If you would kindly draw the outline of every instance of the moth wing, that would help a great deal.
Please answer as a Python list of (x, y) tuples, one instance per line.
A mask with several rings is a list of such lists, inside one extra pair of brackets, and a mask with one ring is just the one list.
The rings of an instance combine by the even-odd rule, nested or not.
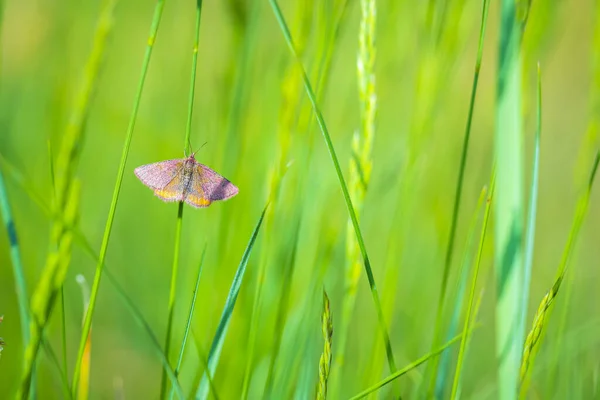
[(181, 177), (177, 176), (168, 183), (165, 187), (154, 190), (155, 195), (165, 202), (178, 202), (184, 200), (184, 192), (183, 183)]
[(138, 167), (134, 170), (135, 175), (139, 178), (142, 183), (152, 189), (164, 189), (176, 178), (181, 179), (181, 173), (183, 166), (183, 160), (179, 159), (172, 160), (168, 160), (145, 165)]
[(213, 201), (229, 199), (237, 194), (239, 189), (228, 180), (203, 164), (197, 163), (194, 168), (193, 179), (191, 189), (188, 194), (185, 201), (192, 206), (200, 208), (209, 206)]

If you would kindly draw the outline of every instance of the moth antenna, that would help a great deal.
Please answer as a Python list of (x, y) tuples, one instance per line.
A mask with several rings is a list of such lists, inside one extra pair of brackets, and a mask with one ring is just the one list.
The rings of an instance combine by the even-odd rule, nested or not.
[(208, 142), (206, 142), (200, 146), (200, 148), (199, 148), (195, 151), (193, 153), (191, 153), (195, 155), (200, 149), (205, 146)]

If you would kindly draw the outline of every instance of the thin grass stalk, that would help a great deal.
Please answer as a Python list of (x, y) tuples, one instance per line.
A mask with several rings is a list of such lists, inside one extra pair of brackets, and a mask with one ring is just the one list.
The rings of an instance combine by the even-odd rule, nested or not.
[[(243, 400), (247, 399), (254, 359), (262, 295), (262, 289), (264, 285), (270, 249), (277, 246), (271, 244), (277, 236), (273, 235), (273, 228), (274, 220), (271, 216), (277, 206), (279, 200), (281, 184), (288, 169), (289, 155), (291, 144), (292, 134), (297, 128), (297, 110), (302, 107), (301, 98), (301, 79), (300, 74), (295, 64), (291, 64), (286, 69), (282, 85), (282, 106), (279, 110), (277, 134), (278, 142), (278, 151), (277, 160), (270, 170), (269, 189), (269, 197), (268, 201), (271, 206), (268, 212), (264, 235), (265, 246), (262, 248), (253, 301), (250, 323), (249, 344), (241, 396)], [(297, 12), (296, 24), (298, 28), (298, 35), (301, 39), (300, 46), (301, 51), (305, 49), (309, 25), (302, 22), (308, 17), (307, 13), (312, 3), (296, 2)]]
[(350, 398), (350, 400), (357, 400), (365, 397), (378, 390), (382, 387), (392, 382), (396, 379), (406, 374), (445, 350), (457, 342), (462, 338), (462, 334), (455, 337), (439, 348), (419, 358), (401, 369), (396, 371), (387, 377), (368, 388)]
[(64, 287), (61, 287), (60, 291), (61, 303), (61, 329), (62, 349), (63, 365), (64, 371), (68, 373), (67, 342), (66, 320), (65, 301), (64, 291)]
[[(440, 295), (438, 301), (434, 331), (434, 338), (432, 342), (432, 349), (438, 346), (442, 336), (443, 313), (448, 282), (452, 261), (462, 195), (468, 150), (470, 140), (472, 123), (479, 78), (482, 64), (483, 50), (489, 6), (489, 0), (483, 0), (482, 14), (481, 21), (477, 54), (475, 62), (472, 87), (470, 99), (467, 119), (463, 141), (460, 163), (455, 189), (453, 208), (451, 223), (444, 261), (444, 269), (441, 284)], [(432, 369), (430, 385), (430, 392), (433, 388), (437, 375), (437, 371), (439, 364), (439, 358), (436, 357), (432, 363)]]
[[(177, 282), (179, 263), (184, 202), (179, 202), (177, 215), (175, 237), (174, 250), (168, 307), (167, 329), (164, 348), (165, 356), (169, 358), (175, 305), (177, 290)], [(188, 114), (184, 144), (185, 154), (191, 154), (193, 150), (190, 144), (190, 140), (192, 125), (194, 99), (195, 95), (195, 85), (198, 53), (202, 4), (202, 0), (196, 0), (196, 14), (194, 43), (192, 51), (192, 65), (188, 106)], [(166, 372), (163, 368), (160, 397), (162, 399), (165, 397), (167, 388), (167, 379)]]
[(143, 89), (145, 81), (164, 6), (165, 0), (158, 0), (156, 4), (148, 41), (142, 67), (140, 79), (134, 101), (133, 108), (127, 131), (118, 172), (107, 219), (99, 254), (99, 259), (97, 264), (93, 282), (88, 312), (86, 314), (81, 335), (78, 353), (72, 381), (72, 387), (77, 388), (81, 369), (82, 359), (84, 354), (88, 334), (90, 330), (102, 275), (107, 251), (115, 215), (121, 187), (134, 129)]
[[(68, 377), (66, 371), (61, 367), (60, 362), (56, 353), (52, 347), (45, 334), (42, 340), (42, 346), (60, 380), (62, 393), (64, 399), (72, 399), (68, 381)], [(32, 399), (34, 396), (31, 396)]]
[(341, 169), (337, 156), (324, 119), (317, 102), (316, 96), (311, 85), (305, 69), (299, 57), (295, 47), (287, 24), (276, 0), (270, 0), (270, 3), (287, 44), (298, 66), (301, 70), (305, 88), (312, 105), (320, 128), (338, 178), (347, 208), (351, 218), (363, 260), (371, 292), (375, 306), (380, 327), (384, 339), (389, 366), (394, 364), (391, 351), (391, 343), (386, 324), (383, 318), (383, 314), (380, 300), (370, 262), (362, 234), (354, 208)]
[(266, 214), (269, 204), (267, 203), (254, 230), (238, 266), (229, 291), (216, 332), (213, 338), (207, 362), (208, 366), (196, 390), (196, 398), (202, 400), (207, 398), (209, 390), (209, 381), (208, 376), (213, 376), (219, 363), (221, 352), (225, 339), (240, 289), (242, 284), (249, 259), (257, 237)]
[[(478, 317), (484, 293), (484, 287), (480, 292), (480, 293), (476, 302), (473, 317), (475, 321)], [(466, 343), (464, 353), (464, 358), (466, 358), (468, 354), (472, 337), (470, 334), (466, 339)], [(462, 386), (463, 380), (459, 378), (458, 386), (456, 394), (456, 399), (459, 400), (461, 396), (462, 390)]]
[(269, 365), (265, 387), (263, 393), (264, 398), (270, 399), (273, 388), (273, 384), (275, 371), (275, 366), (279, 356), (282, 338), (289, 306), (289, 301), (291, 293), (291, 284), (297, 256), (299, 234), (301, 225), (300, 225), (302, 213), (300, 211), (297, 216), (296, 226), (292, 238), (292, 250), (289, 255), (284, 267), (281, 290), (277, 307), (274, 336), (273, 353)]
[(534, 317), (532, 327), (527, 336), (523, 351), (523, 358), (520, 370), (520, 379), (521, 383), (520, 392), (521, 397), (526, 396), (529, 385), (531, 370), (542, 341), (544, 329), (551, 314), (552, 310), (551, 306), (556, 298), (567, 270), (574, 246), (578, 237), (581, 227), (586, 216), (594, 180), (600, 161), (600, 150), (596, 155), (587, 186), (586, 190), (579, 198), (572, 225), (555, 278), (554, 284), (548, 292), (543, 298)]
[[(186, 345), (191, 326), (192, 321), (195, 308), (199, 285), (203, 264), (206, 251), (206, 246), (205, 244), (202, 254), (198, 270), (195, 286), (188, 316), (181, 345), (175, 370), (175, 376), (178, 377), (183, 360)], [(173, 399), (174, 391), (172, 388), (169, 395), (169, 400)]]
[(491, 180), (489, 194), (486, 201), (486, 205), (483, 223), (482, 224), (476, 261), (473, 273), (470, 293), (468, 302), (467, 311), (464, 323), (463, 332), (458, 355), (455, 373), (450, 400), (456, 399), (459, 386), (463, 362), (465, 355), (467, 340), (468, 336), (467, 333), (470, 329), (473, 320), (472, 316), (474, 308), (475, 296), (479, 272), (487, 230), (492, 202), (495, 190), (496, 168), (494, 165)]
[(499, 66), (497, 84), (495, 156), (497, 163), (497, 199), (495, 203), (495, 266), (497, 286), (496, 297), (496, 356), (498, 360), (498, 383), (500, 400), (515, 399), (518, 393), (519, 378), (518, 374), (524, 340), (522, 326), (524, 324), (521, 306), (523, 283), (523, 215), (524, 211), (523, 190), (522, 138), (521, 113), (521, 29), (516, 11), (516, 4), (514, 0), (502, 0), (501, 7)]
[[(527, 313), (529, 301), (529, 293), (535, 241), (535, 230), (537, 210), (538, 189), (539, 175), (540, 146), (541, 136), (542, 105), (541, 68), (538, 62), (537, 75), (537, 122), (534, 147), (534, 156), (532, 168), (532, 173), (530, 193), (530, 198), (528, 207), (527, 228), (527, 232), (525, 244), (524, 272), (523, 287), (522, 291), (523, 293), (521, 308), (523, 314), (523, 319), (527, 319)], [(523, 331), (526, 326), (523, 323)]]
[[(473, 250), (472, 246), (476, 228), (481, 216), (484, 202), (487, 192), (484, 186), (480, 194), (475, 211), (472, 216), (468, 231), (467, 238), (458, 274), (459, 278), (456, 283), (454, 303), (454, 308), (449, 327), (446, 335), (447, 341), (456, 335), (460, 318), (464, 307), (465, 295), (466, 288), (469, 275), (469, 266), (472, 262)], [(435, 394), (436, 398), (445, 398), (446, 380), (449, 371), (451, 355), (449, 351), (444, 351), (440, 357), (440, 369), (436, 379)]]
[(317, 387), (317, 400), (326, 400), (327, 396), (327, 384), (331, 367), (332, 353), (333, 322), (330, 307), (330, 302), (325, 290), (323, 288), (323, 301), (322, 324), (322, 332), (324, 341), (323, 350), (319, 362), (319, 379)]
[(46, 198), (36, 191), (30, 179), (25, 178), (18, 168), (0, 154), (0, 172), (4, 172), (29, 198), (46, 216), (52, 218), (54, 214), (50, 205), (46, 204)]
[[(65, 300), (64, 291), (64, 285), (62, 285), (60, 289), (61, 311), (61, 332), (62, 346), (63, 370), (60, 374), (68, 375), (67, 339), (66, 322)], [(54, 168), (54, 159), (52, 143), (49, 138), (47, 141), (50, 178), (52, 193), (52, 202), (50, 207), (57, 207), (56, 175)], [(68, 385), (68, 378), (66, 379), (68, 391), (70, 397), (70, 388)], [(35, 398), (35, 394), (31, 397)], [(35, 382), (35, 377), (33, 379)]]
[[(361, 16), (358, 42), (357, 73), (360, 105), (361, 125), (359, 132), (354, 134), (352, 142), (352, 156), (350, 162), (349, 187), (349, 194), (354, 206), (355, 218), (359, 221), (370, 179), (372, 168), (371, 156), (375, 132), (377, 105), (375, 74), (375, 56), (376, 51), (375, 38), (377, 9), (375, 0), (360, 0)], [(349, 218), (347, 225), (346, 248), (346, 260), (345, 289), (342, 308), (342, 315), (339, 332), (339, 351), (336, 357), (336, 364), (341, 371), (344, 363), (345, 351), (349, 326), (354, 310), (356, 299), (361, 266), (361, 254), (353, 227), (353, 219)], [(390, 372), (395, 371), (396, 367), (393, 353), (390, 346), (385, 342)]]

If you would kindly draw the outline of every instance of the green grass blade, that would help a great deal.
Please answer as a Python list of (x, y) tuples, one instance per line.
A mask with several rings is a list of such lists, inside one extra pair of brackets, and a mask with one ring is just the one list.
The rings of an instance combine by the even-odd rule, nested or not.
[(254, 230), (243, 255), (235, 275), (215, 334), (208, 357), (208, 367), (197, 389), (196, 398), (203, 399), (207, 399), (209, 383), (207, 378), (207, 374), (214, 375), (216, 368), (218, 364), (222, 348), (239, 292), (244, 276), (249, 258), (253, 248), (268, 207), (268, 204), (263, 210), (260, 218)]
[[(441, 284), (440, 295), (438, 301), (434, 331), (434, 338), (432, 342), (432, 349), (438, 346), (442, 337), (443, 325), (443, 313), (448, 282), (452, 260), (457, 227), (464, 181), (469, 144), (476, 97), (481, 67), (483, 55), (483, 49), (489, 6), (489, 0), (483, 0), (483, 4), (478, 49), (475, 64), (471, 94), (467, 119), (462, 148), (459, 170), (456, 183), (451, 224), (444, 262), (444, 269)], [(437, 356), (431, 364), (430, 384), (429, 391), (433, 390), (437, 374), (439, 360)]]
[(355, 400), (363, 398), (395, 380), (421, 365), (440, 353), (460, 340), (463, 336), (462, 334), (457, 336), (439, 348), (423, 356), (401, 369), (397, 371), (375, 384), (361, 392), (350, 398), (350, 400)]
[[(486, 188), (483, 188), (480, 194), (476, 209), (472, 216), (468, 232), (460, 268), (454, 303), (454, 308), (449, 327), (446, 335), (447, 341), (456, 335), (460, 318), (462, 314), (465, 294), (469, 273), (469, 266), (472, 261), (472, 245), (478, 221), (479, 221), (484, 201), (486, 197)], [(436, 379), (435, 394), (436, 398), (445, 398), (446, 379), (449, 373), (451, 352), (445, 350), (440, 357), (440, 363), (439, 372)]]
[[(167, 329), (165, 340), (165, 355), (169, 359), (175, 304), (177, 291), (177, 279), (178, 275), (182, 225), (184, 204), (183, 202), (179, 202), (176, 224), (174, 250), (168, 307)], [(188, 107), (188, 114), (184, 144), (185, 154), (191, 154), (193, 150), (190, 144), (190, 140), (192, 125), (193, 110), (195, 91), (195, 84), (197, 64), (202, 4), (202, 0), (197, 0), (196, 5), (196, 13), (195, 36), (192, 52), (192, 68), (190, 84)], [(163, 371), (160, 395), (161, 400), (165, 397), (167, 388), (167, 379), (164, 369)]]
[(491, 206), (495, 188), (496, 173), (496, 169), (494, 165), (490, 185), (490, 190), (487, 199), (483, 223), (481, 229), (476, 262), (473, 272), (471, 288), (468, 304), (467, 311), (465, 318), (463, 332), (457, 361), (456, 370), (453, 383), (451, 395), (450, 399), (455, 399), (458, 391), (463, 361), (466, 349), (467, 339), (471, 324), (478, 276), (480, 267), (490, 214)]
[[(535, 230), (537, 210), (538, 189), (539, 175), (540, 143), (541, 139), (542, 103), (541, 70), (538, 62), (537, 77), (538, 77), (537, 88), (537, 100), (538, 104), (537, 111), (537, 123), (534, 147), (534, 157), (533, 161), (530, 194), (530, 198), (528, 207), (527, 230), (525, 245), (523, 292), (521, 308), (524, 315), (523, 319), (527, 319), (527, 312), (529, 300), (529, 292), (533, 259), (535, 239)], [(525, 324), (523, 324), (523, 331), (525, 328)]]
[[(181, 345), (175, 370), (175, 376), (178, 377), (182, 362), (188, 337), (190, 330), (196, 303), (196, 301), (204, 259), (206, 251), (206, 246), (205, 244), (202, 254), (200, 262), (198, 269), (197, 277), (194, 290), (187, 321)], [(174, 394), (173, 390), (170, 391), (169, 399), (172, 399)]]
[(10, 252), (10, 256), (13, 268), (19, 311), (23, 344), (24, 349), (30, 340), (29, 329), (29, 302), (24, 272), (15, 225), (14, 223), (2, 172), (0, 170), (0, 212), (2, 217), (9, 241)]
[(72, 387), (76, 388), (78, 384), (82, 359), (95, 308), (106, 255), (120, 191), (136, 120), (146, 76), (162, 14), (164, 6), (165, 0), (158, 0), (155, 7), (154, 14), (142, 67), (141, 75), (125, 140), (118, 172), (101, 245), (98, 262), (93, 282), (89, 308), (85, 318), (81, 335), (77, 359), (72, 381)]
[[(192, 328), (192, 334), (200, 362), (205, 371), (207, 378), (209, 384), (210, 392), (215, 400), (219, 399), (213, 379), (208, 367), (208, 362), (206, 357), (206, 353), (201, 343), (198, 338), (195, 334), (194, 330)], [(198, 383), (200, 381), (201, 375), (197, 379)]]
[(276, 0), (270, 0), (275, 16), (294, 59), (301, 71), (304, 84), (308, 96), (310, 100), (335, 170), (339, 181), (360, 249), (372, 296), (374, 301), (378, 319), (384, 340), (388, 362), (391, 370), (395, 370), (393, 367), (395, 363), (388, 331), (385, 323), (378, 292), (363, 238), (358, 221), (336, 153), (322, 114), (318, 106), (316, 97), (304, 67), (296, 51), (289, 29)]
[(496, 357), (498, 361), (499, 400), (513, 399), (517, 396), (519, 380), (518, 371), (521, 363), (522, 347), (525, 339), (522, 334), (523, 314), (521, 308), (523, 281), (523, 216), (524, 212), (523, 187), (521, 97), (521, 27), (517, 18), (515, 0), (503, 0), (501, 4), (501, 13), (497, 86), (495, 149), (495, 157), (497, 164), (497, 198), (495, 204), (495, 266), (497, 286), (496, 297)]

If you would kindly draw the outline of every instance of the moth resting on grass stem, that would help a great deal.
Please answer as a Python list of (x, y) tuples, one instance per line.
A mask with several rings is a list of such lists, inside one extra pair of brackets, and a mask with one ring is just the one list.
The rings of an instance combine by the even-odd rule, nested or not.
[(142, 183), (152, 189), (157, 197), (166, 202), (185, 202), (196, 208), (208, 207), (213, 201), (229, 199), (238, 193), (238, 188), (225, 178), (206, 166), (196, 161), (194, 152), (189, 157), (163, 161), (138, 167), (134, 171), (135, 175), (140, 179)]

